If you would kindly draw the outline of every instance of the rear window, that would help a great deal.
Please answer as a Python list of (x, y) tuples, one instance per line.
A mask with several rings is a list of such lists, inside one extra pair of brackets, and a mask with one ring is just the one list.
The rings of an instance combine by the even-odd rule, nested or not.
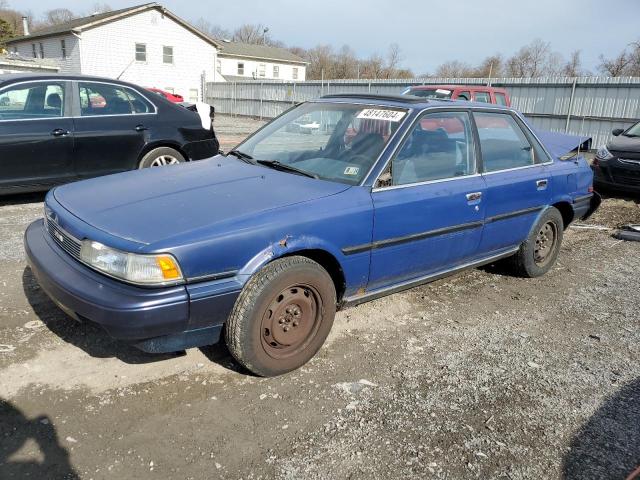
[(447, 89), (413, 89), (408, 93), (411, 95), (425, 98), (444, 99), (450, 99), (452, 95), (452, 91)]

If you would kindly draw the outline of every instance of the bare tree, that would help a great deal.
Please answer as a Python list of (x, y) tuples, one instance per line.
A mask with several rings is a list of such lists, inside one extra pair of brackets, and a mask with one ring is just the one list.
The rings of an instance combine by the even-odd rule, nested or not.
[(486, 57), (474, 71), (472, 76), (480, 78), (495, 78), (503, 76), (503, 58), (501, 54), (498, 53), (493, 55)]
[(375, 53), (367, 59), (361, 62), (361, 77), (371, 79), (376, 79), (385, 78), (386, 69), (385, 60), (380, 54)]
[(62, 24), (67, 23), (77, 17), (75, 15), (71, 10), (64, 8), (57, 8), (45, 12), (44, 17), (45, 18), (44, 23), (48, 24), (49, 26), (53, 26)]
[(231, 39), (233, 36), (229, 30), (225, 29), (219, 25), (210, 23), (209, 21), (203, 18), (199, 18), (194, 24), (196, 28), (210, 37), (216, 39)]
[(102, 13), (104, 13), (113, 11), (113, 9), (109, 4), (101, 2), (95, 2), (92, 7), (92, 9), (91, 14)]
[(233, 40), (237, 42), (252, 44), (261, 44), (279, 47), (284, 47), (283, 43), (272, 38), (269, 34), (269, 29), (261, 24), (244, 24), (236, 29), (233, 34)]
[(440, 77), (455, 78), (459, 78), (468, 77), (473, 75), (473, 69), (469, 64), (455, 60), (453, 61), (445, 62), (436, 69), (435, 76)]
[(332, 47), (328, 45), (320, 45), (307, 51), (304, 58), (309, 62), (309, 66), (307, 69), (307, 76), (309, 79), (334, 78), (335, 53)]
[(538, 77), (546, 74), (551, 73), (553, 59), (551, 58), (552, 54), (550, 44), (539, 39), (536, 39), (528, 45), (524, 46), (513, 56), (507, 60), (506, 64), (507, 74), (514, 77)]
[(600, 55), (600, 63), (598, 67), (598, 70), (607, 75), (613, 77), (623, 76), (627, 70), (627, 68), (631, 62), (631, 60), (626, 51), (623, 51), (617, 56), (611, 59), (607, 59), (602, 55)]
[(332, 70), (332, 78), (341, 79), (345, 79), (356, 78), (359, 74), (359, 61), (354, 50), (347, 45), (344, 45), (335, 56), (334, 63)]
[(584, 75), (584, 71), (582, 67), (581, 54), (581, 50), (574, 50), (570, 55), (569, 60), (565, 64), (562, 69), (563, 75), (573, 77)]

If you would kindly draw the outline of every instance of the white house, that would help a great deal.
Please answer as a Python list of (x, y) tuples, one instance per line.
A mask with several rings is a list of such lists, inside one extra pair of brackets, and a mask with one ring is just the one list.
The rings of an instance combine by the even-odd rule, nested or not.
[(247, 44), (222, 40), (218, 58), (217, 71), (228, 81), (267, 80), (305, 81), (307, 62), (285, 49), (263, 45)]
[(6, 42), (8, 50), (24, 57), (55, 60), (61, 73), (93, 75), (124, 80), (146, 87), (154, 87), (181, 94), (189, 101), (203, 100), (205, 82), (222, 80), (216, 70), (219, 43), (156, 3), (147, 4), (72, 20), (64, 24), (34, 32)]

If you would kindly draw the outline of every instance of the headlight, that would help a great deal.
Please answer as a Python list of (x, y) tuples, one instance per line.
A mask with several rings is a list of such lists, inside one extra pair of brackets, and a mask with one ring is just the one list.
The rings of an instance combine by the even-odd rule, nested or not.
[(165, 285), (181, 283), (183, 278), (179, 265), (173, 256), (168, 254), (148, 255), (142, 255), (124, 252), (108, 247), (98, 242), (87, 240), (83, 240), (80, 255), (81, 260), (93, 268), (108, 275), (131, 283), (143, 285)]
[(614, 157), (609, 151), (606, 146), (602, 146), (596, 153), (596, 157), (601, 160), (608, 160), (614, 158)]

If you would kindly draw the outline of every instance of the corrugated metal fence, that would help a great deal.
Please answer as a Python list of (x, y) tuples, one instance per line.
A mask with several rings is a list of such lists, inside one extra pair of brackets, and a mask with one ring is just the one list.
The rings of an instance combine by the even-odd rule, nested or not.
[(331, 93), (362, 93), (399, 94), (408, 86), (428, 84), (451, 84), (486, 85), (490, 81), (492, 86), (508, 88), (513, 107), (525, 114), (537, 128), (593, 137), (594, 148), (609, 140), (611, 129), (628, 127), (640, 119), (640, 78), (621, 77), (617, 78), (599, 77), (549, 77), (545, 78), (458, 79), (446, 78), (434, 78), (410, 80), (342, 80), (298, 82), (294, 83), (269, 81), (230, 82), (224, 83), (207, 83), (206, 101), (215, 106), (218, 113), (265, 118), (273, 118), (297, 102), (307, 101)]

